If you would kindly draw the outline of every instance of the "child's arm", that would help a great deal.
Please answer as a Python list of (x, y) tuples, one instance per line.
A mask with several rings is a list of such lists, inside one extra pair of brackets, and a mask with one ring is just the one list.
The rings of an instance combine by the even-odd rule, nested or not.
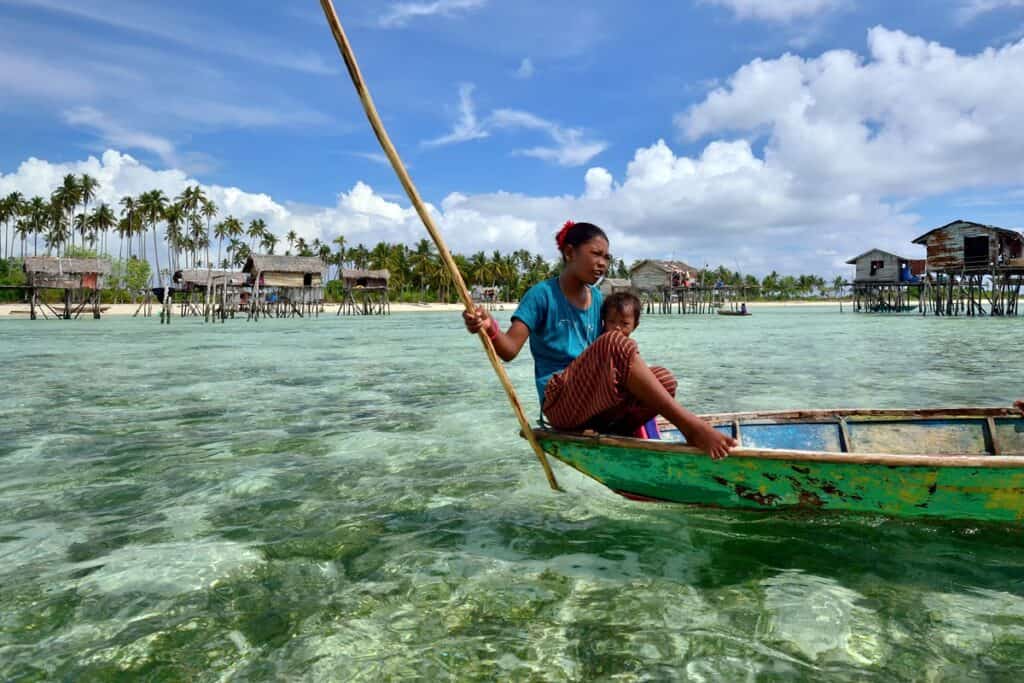
[(504, 361), (511, 361), (516, 357), (529, 336), (530, 330), (521, 320), (513, 319), (510, 329), (503, 333), (483, 307), (478, 307), (474, 312), (464, 311), (463, 316), (466, 327), (469, 332), (475, 334), (482, 329), (495, 331), (488, 333), (497, 354)]

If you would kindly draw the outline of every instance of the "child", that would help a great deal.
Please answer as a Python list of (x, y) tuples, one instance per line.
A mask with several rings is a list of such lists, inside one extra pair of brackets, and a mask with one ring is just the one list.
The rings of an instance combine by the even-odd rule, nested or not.
[[(613, 293), (603, 301), (601, 310), (602, 334), (613, 331), (618, 332), (627, 337), (638, 327), (642, 306), (638, 297), (628, 292)], [(639, 427), (634, 433), (635, 437), (647, 439), (660, 439), (660, 433), (657, 426), (657, 418), (655, 417)]]
[(1021, 413), (1023, 416), (1024, 414), (1024, 400), (1019, 400), (1015, 402), (1014, 407), (1018, 409)]
[(638, 327), (641, 310), (641, 302), (634, 294), (626, 292), (619, 292), (611, 295), (604, 300), (601, 309), (602, 332), (617, 331), (627, 337)]

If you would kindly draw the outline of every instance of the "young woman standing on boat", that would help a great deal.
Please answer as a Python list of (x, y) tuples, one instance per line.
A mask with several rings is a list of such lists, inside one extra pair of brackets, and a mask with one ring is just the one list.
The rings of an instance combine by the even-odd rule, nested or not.
[(463, 314), (466, 327), (472, 334), (486, 329), (498, 355), (507, 362), (515, 358), (528, 338), (535, 363), (535, 379), (544, 414), (554, 427), (565, 430), (590, 429), (608, 433), (630, 434), (659, 413), (682, 431), (688, 443), (709, 453), (713, 459), (723, 459), (737, 442), (716, 430), (675, 401), (676, 380), (667, 369), (648, 366), (640, 356), (636, 342), (616, 331), (600, 335), (601, 294), (595, 284), (606, 272), (610, 259), (608, 238), (602, 229), (593, 224), (567, 222), (555, 239), (565, 265), (560, 276), (533, 285), (524, 296), (507, 331), (503, 331), (483, 307)]

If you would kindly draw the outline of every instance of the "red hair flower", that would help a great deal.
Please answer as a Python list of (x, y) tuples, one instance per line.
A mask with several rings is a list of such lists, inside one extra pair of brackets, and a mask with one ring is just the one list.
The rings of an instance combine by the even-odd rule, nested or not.
[(575, 224), (573, 220), (567, 220), (561, 229), (556, 235), (555, 240), (559, 251), (563, 251), (565, 238), (569, 231)]

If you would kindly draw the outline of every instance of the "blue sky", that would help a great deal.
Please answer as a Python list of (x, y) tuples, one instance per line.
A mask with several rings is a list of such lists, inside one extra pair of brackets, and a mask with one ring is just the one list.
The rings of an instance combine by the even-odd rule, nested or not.
[[(594, 220), (610, 230), (613, 250), (628, 258), (665, 257), (734, 265), (752, 272), (842, 272), (842, 261), (875, 245), (916, 256), (909, 238), (958, 217), (1021, 229), (1024, 215), (1024, 0), (873, 1), (861, 0), (688, 0), (656, 2), (588, 2), (468, 0), (338, 1), (336, 5), (390, 133), (455, 250), (527, 248), (554, 257), (550, 236), (566, 218)], [(351, 243), (419, 239), (423, 234), (365, 121), (316, 1), (282, 2), (156, 4), (113, 0), (0, 0), (0, 193), (47, 194), (64, 172), (89, 172), (100, 179), (102, 201), (158, 185), (174, 195), (188, 182), (201, 182), (226, 212), (245, 218), (263, 217), (279, 235), (293, 228), (310, 239), (345, 234)]]

